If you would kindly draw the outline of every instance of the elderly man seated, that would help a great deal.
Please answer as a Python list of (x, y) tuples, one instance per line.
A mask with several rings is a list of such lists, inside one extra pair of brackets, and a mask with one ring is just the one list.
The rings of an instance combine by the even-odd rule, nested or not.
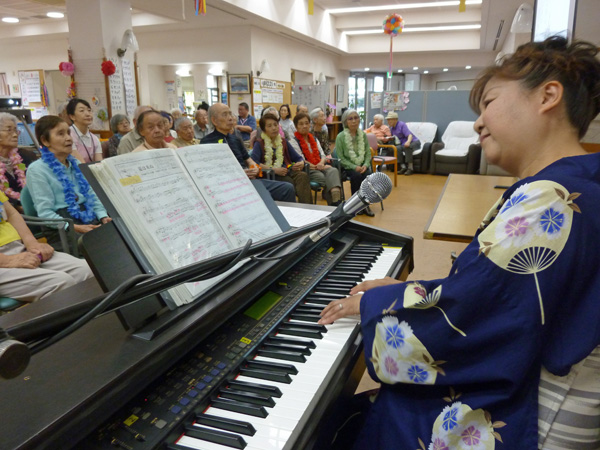
[(390, 132), (394, 138), (398, 156), (398, 160), (402, 167), (398, 171), (399, 174), (410, 175), (414, 174), (413, 159), (413, 152), (421, 147), (421, 143), (415, 135), (410, 131), (405, 123), (398, 120), (398, 114), (392, 111), (387, 114), (386, 119), (390, 128)]
[(203, 109), (198, 109), (195, 113), (194, 118), (196, 122), (193, 128), (194, 130), (194, 137), (199, 140), (200, 140), (213, 131), (212, 127), (209, 123), (208, 118), (208, 114), (207, 110)]
[(171, 143), (179, 148), (199, 144), (200, 142), (199, 140), (194, 138), (194, 129), (191, 120), (186, 117), (183, 117), (176, 120), (174, 126), (175, 126), (175, 130), (178, 134), (178, 138), (173, 140)]
[(201, 140), (201, 144), (218, 143), (227, 143), (231, 150), (249, 178), (263, 184), (274, 200), (290, 202), (295, 202), (296, 199), (294, 186), (290, 183), (263, 179), (258, 179), (259, 167), (248, 155), (248, 153), (243, 143), (235, 135), (230, 133), (232, 128), (235, 124), (232, 112), (228, 106), (220, 103), (211, 106), (208, 113), (210, 122), (214, 125), (215, 130), (211, 133)]
[(34, 237), (21, 216), (10, 203), (5, 195), (0, 192), (0, 199), (2, 215), (0, 222), (0, 295), (25, 302), (32, 302), (93, 277), (92, 273), (86, 262), (70, 255), (54, 251), (50, 245), (38, 242)]

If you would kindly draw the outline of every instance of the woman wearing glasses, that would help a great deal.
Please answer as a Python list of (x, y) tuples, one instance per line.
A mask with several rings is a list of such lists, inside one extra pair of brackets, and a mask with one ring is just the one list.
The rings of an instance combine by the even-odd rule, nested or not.
[[(344, 127), (344, 131), (339, 134), (336, 139), (335, 150), (338, 158), (340, 159), (343, 170), (350, 180), (352, 194), (358, 191), (362, 182), (371, 172), (371, 150), (365, 132), (359, 129), (360, 120), (357, 111), (353, 109), (347, 109), (342, 116), (342, 123)], [(368, 207), (363, 210), (363, 213), (370, 217), (375, 216), (371, 209)]]
[(26, 173), (26, 167), (34, 159), (26, 153), (19, 151), (17, 147), (19, 134), (16, 117), (8, 113), (0, 113), (0, 189), (8, 198), (10, 202), (19, 212), (23, 213), (20, 201), (20, 193), (26, 182), (25, 171)]

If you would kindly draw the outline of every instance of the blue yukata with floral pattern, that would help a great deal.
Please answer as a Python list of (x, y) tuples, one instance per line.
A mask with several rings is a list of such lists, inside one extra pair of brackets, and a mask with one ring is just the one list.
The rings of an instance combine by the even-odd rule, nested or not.
[(538, 388), (541, 366), (557, 376), (566, 376), (572, 365), (585, 358), (600, 342), (600, 252), (597, 244), (600, 234), (600, 157), (600, 153), (560, 159), (533, 176), (519, 181), (505, 192), (483, 221), (474, 239), (457, 259), (448, 277), (431, 281), (411, 282), (377, 288), (365, 293), (360, 304), (366, 357), (369, 374), (383, 385), (371, 408), (355, 448), (416, 450), (485, 449), (530, 450), (538, 449)]

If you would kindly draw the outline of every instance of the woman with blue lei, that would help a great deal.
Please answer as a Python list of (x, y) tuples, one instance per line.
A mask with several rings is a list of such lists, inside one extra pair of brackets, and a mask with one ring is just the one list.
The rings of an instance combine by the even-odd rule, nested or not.
[(31, 164), (27, 172), (27, 186), (31, 194), (38, 216), (42, 218), (73, 218), (75, 232), (81, 235), (86, 233), (111, 220), (102, 205), (78, 167), (79, 162), (72, 155), (72, 140), (67, 123), (61, 117), (48, 115), (39, 119), (35, 126), (36, 136), (42, 146), (40, 159)]
[(488, 212), (474, 238), (456, 260), (449, 275), (442, 279), (402, 282), (390, 278), (361, 282), (350, 291), (351, 297), (333, 301), (324, 309), (320, 323), (329, 324), (346, 316), (360, 314), (366, 362), (370, 376), (382, 385), (372, 403), (367, 401), (362, 423), (352, 421), (336, 434), (340, 440), (328, 448), (439, 450), (475, 450), (600, 449), (600, 253), (596, 242), (600, 231), (600, 153), (587, 153), (580, 143), (593, 119), (600, 113), (600, 64), (597, 46), (584, 42), (569, 43), (562, 37), (551, 37), (545, 41), (523, 44), (514, 54), (481, 73), (471, 92), (471, 107), (480, 115), (474, 125), (487, 159), (519, 178)]

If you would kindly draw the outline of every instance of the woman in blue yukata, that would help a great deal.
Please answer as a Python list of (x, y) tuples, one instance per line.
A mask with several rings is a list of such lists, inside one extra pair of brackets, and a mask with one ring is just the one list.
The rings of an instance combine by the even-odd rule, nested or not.
[(359, 433), (348, 446), (360, 449), (448, 450), (453, 449), (599, 449), (600, 443), (600, 253), (597, 242), (600, 231), (600, 153), (587, 154), (579, 142), (600, 110), (600, 66), (595, 45), (581, 42), (569, 45), (564, 38), (552, 37), (541, 43), (527, 43), (499, 65), (485, 69), (471, 91), (471, 106), (480, 114), (475, 124), (487, 160), (520, 178), (502, 197), (484, 219), (473, 241), (456, 260), (448, 277), (436, 280), (403, 283), (390, 278), (359, 283), (347, 298), (334, 301), (324, 309), (320, 323), (329, 324), (345, 316), (360, 314), (368, 371), (382, 386), (369, 407), (363, 424)]

